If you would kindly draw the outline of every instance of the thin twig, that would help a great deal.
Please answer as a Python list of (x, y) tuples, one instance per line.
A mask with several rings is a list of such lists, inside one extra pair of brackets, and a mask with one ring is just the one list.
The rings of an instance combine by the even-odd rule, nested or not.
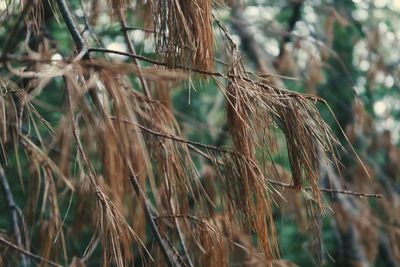
[(104, 45), (102, 41), (98, 38), (97, 39), (96, 33), (95, 33), (90, 25), (87, 14), (86, 13), (83, 4), (83, 0), (79, 0), (80, 2), (81, 10), (82, 10), (85, 27), (85, 29), (83, 30), (81, 35), (83, 36), (86, 28), (92, 36), (94, 40), (95, 40), (97, 44), (103, 47), (104, 47)]
[[(5, 197), (7, 205), (9, 209), (10, 223), (12, 227), (15, 238), (16, 238), (17, 244), (20, 247), (22, 247), (22, 241), (21, 234), (18, 222), (18, 216), (17, 207), (15, 202), (6, 176), (2, 165), (0, 163), (0, 181)], [(25, 256), (23, 254), (20, 256), (21, 264), (20, 262), (21, 267), (28, 267), (29, 263)]]
[[(87, 47), (82, 36), (79, 31), (72, 17), (71, 13), (68, 8), (64, 0), (56, 0), (61, 13), (63, 17), (72, 38), (78, 50), (79, 54), (84, 53), (83, 59), (90, 59), (90, 55), (88, 51)], [(101, 111), (101, 102), (94, 88), (90, 88), (89, 93), (96, 107)]]
[(176, 264), (180, 266), (181, 265), (186, 267), (186, 265), (183, 259), (177, 249), (173, 246), (172, 242), (168, 239), (165, 233), (161, 233), (161, 234), (165, 241), (168, 246), (173, 254), (176, 255)]
[[(384, 197), (380, 194), (373, 194), (356, 192), (349, 190), (334, 189), (328, 188), (319, 188), (320, 191), (325, 192), (339, 194), (346, 194), (355, 196), (360, 197), (382, 198)], [(285, 183), (269, 179), (268, 178), (268, 182), (275, 185), (288, 188), (295, 189), (296, 189), (295, 185)], [(312, 190), (312, 188), (308, 187), (304, 187), (306, 188), (301, 188), (308, 191)]]
[[(168, 215), (162, 215), (155, 217), (155, 220), (168, 219), (186, 219), (195, 221), (199, 223), (205, 223), (205, 219), (204, 218), (200, 218), (196, 216), (188, 214), (172, 214)], [(213, 230), (215, 230), (214, 228)]]
[[(191, 72), (218, 77), (221, 77), (227, 79), (239, 78), (254, 85), (267, 90), (276, 90), (275, 94), (279, 94), (283, 97), (303, 98), (314, 102), (318, 102), (323, 104), (328, 105), (326, 101), (322, 98), (315, 95), (306, 94), (302, 94), (279, 87), (273, 87), (264, 83), (260, 81), (254, 81), (248, 77), (240, 76), (233, 74), (225, 74), (221, 72), (215, 72), (192, 68), (181, 66), (175, 66), (175, 69), (178, 69)], [(162, 66), (167, 66), (166, 62), (159, 61), (144, 56), (132, 54), (128, 52), (124, 52), (120, 51), (103, 48), (87, 48), (87, 53), (96, 52), (109, 53), (114, 54), (121, 55), (138, 59), (155, 65)], [(39, 60), (25, 57), (19, 58), (8, 56), (0, 60), (1, 61), (11, 60), (22, 61), (48, 62), (55, 61), (46, 59)], [(257, 74), (253, 72), (247, 72), (247, 74), (255, 75), (262, 78), (260, 75), (268, 75), (266, 74)], [(89, 66), (94, 63), (86, 62), (84, 64)], [(272, 75), (267, 74), (271, 77), (281, 77), (278, 75)], [(69, 60), (62, 60), (67, 63), (72, 62)]]
[[(127, 29), (126, 31), (127, 26), (124, 15), (123, 15), (121, 11), (120, 18), (121, 29), (123, 33), (126, 43), (131, 54), (136, 55), (135, 47), (134, 46), (132, 41), (129, 36)], [(135, 57), (131, 57), (133, 62), (138, 68), (138, 74), (143, 90), (144, 94), (148, 97), (150, 97), (150, 92), (146, 80), (144, 79), (142, 70), (138, 61)]]
[(184, 235), (181, 230), (180, 227), (178, 220), (175, 218), (174, 220), (176, 228), (176, 229), (178, 236), (179, 242), (183, 251), (183, 253), (185, 257), (186, 263), (190, 266), (188, 267), (192, 267), (194, 266), (189, 255), (189, 253), (186, 244), (185, 245)]
[[(233, 153), (236, 155), (234, 152), (217, 147), (204, 144), (187, 140), (174, 136), (154, 131), (145, 127), (141, 125), (137, 124), (138, 127), (144, 131), (157, 136), (170, 139), (188, 144), (190, 148), (194, 148), (191, 146), (197, 146), (205, 148), (211, 150), (213, 150), (224, 153)], [(364, 197), (382, 198), (383, 196), (380, 194), (373, 194), (356, 192), (348, 190), (344, 190), (324, 188), (319, 188), (320, 191), (325, 192), (344, 194), (355, 195), (353, 196)], [(296, 187), (293, 185), (284, 183), (268, 179), (268, 181), (272, 184), (280, 186), (294, 189)], [(303, 190), (312, 190), (312, 188), (307, 187)], [(195, 148), (194, 151), (199, 152)], [(200, 154), (203, 155), (204, 152)]]
[[(92, 48), (88, 48), (88, 53), (95, 52), (108, 53), (121, 55), (130, 57), (138, 59), (150, 63), (161, 66), (166, 66), (169, 65), (165, 62), (159, 61), (152, 59), (139, 55), (134, 54), (127, 52), (123, 52), (121, 51), (102, 48), (98, 48), (90, 47)], [(201, 74), (216, 76), (225, 77), (226, 75), (219, 72), (214, 72), (203, 70), (197, 69), (181, 66), (175, 66), (176, 69), (180, 69), (184, 70), (191, 71)]]
[(170, 250), (168, 248), (169, 245), (165, 242), (160, 233), (158, 229), (154, 219), (151, 213), (150, 208), (147, 202), (147, 198), (146, 198), (145, 194), (140, 187), (139, 183), (135, 175), (130, 175), (129, 179), (133, 188), (136, 193), (142, 200), (146, 218), (148, 221), (150, 225), (152, 231), (160, 248), (161, 252), (163, 255), (168, 267), (172, 267), (176, 266), (176, 263), (171, 256)]
[[(200, 147), (209, 150), (211, 150), (224, 153), (228, 153), (237, 154), (237, 153), (218, 147), (201, 143), (184, 139), (174, 135), (169, 134), (156, 131), (148, 128), (140, 124), (131, 122), (132, 121), (120, 119), (119, 120), (120, 121), (124, 123), (135, 125), (140, 129), (143, 131), (156, 136), (164, 138), (169, 139), (189, 145)], [(110, 116), (108, 117), (113, 120), (118, 120), (118, 119), (116, 117)]]
[[(229, 79), (236, 78), (240, 78), (248, 82), (265, 89), (273, 89), (277, 90), (285, 96), (299, 98), (303, 98), (317, 102), (324, 103), (322, 104), (327, 104), (326, 101), (319, 97), (314, 95), (302, 94), (286, 90), (287, 89), (272, 87), (261, 82), (256, 82), (247, 77), (239, 76), (232, 74), (226, 74), (219, 72), (210, 71), (182, 66), (177, 65), (173, 68), (186, 71), (195, 72), (195, 73), (207, 75)], [(92, 47), (87, 49), (88, 53), (94, 52), (109, 53), (114, 54), (121, 55), (134, 58), (154, 64), (160, 66), (165, 66), (169, 65), (165, 62), (156, 60), (143, 56), (121, 51), (102, 48), (94, 48)]]
[(69, 113), (70, 119), (72, 123), (72, 131), (76, 144), (79, 154), (82, 156), (83, 160), (89, 171), (89, 178), (93, 186), (97, 189), (98, 187), (97, 178), (95, 174), (94, 168), (90, 161), (89, 160), (84, 150), (81, 142), (79, 136), (78, 130), (79, 128), (73, 113), (74, 111), (72, 103), (72, 98), (70, 90), (72, 90), (68, 88), (68, 82), (66, 78), (65, 79), (65, 83), (67, 90), (68, 97)]
[[(179, 221), (175, 217), (174, 221), (177, 234), (179, 242), (180, 243), (183, 254), (185, 261), (189, 266), (189, 267), (193, 267), (193, 264), (190, 257), (185, 241), (185, 237), (181, 229)], [(176, 214), (175, 213), (175, 204), (173, 200), (169, 194), (170, 202), (170, 206), (172, 213)], [(171, 192), (168, 193), (171, 194)]]
[[(233, 151), (227, 150), (219, 147), (208, 145), (201, 143), (188, 140), (172, 135), (155, 131), (144, 126), (139, 124), (135, 124), (139, 128), (143, 131), (156, 136), (168, 139), (187, 144), (189, 148), (196, 152), (207, 159), (212, 160), (210, 156), (206, 153), (196, 148), (199, 147), (203, 148), (207, 150), (211, 150), (236, 156), (242, 157), (244, 156)], [(325, 188), (319, 188), (320, 191), (325, 192), (343, 194), (347, 194), (362, 197), (383, 198), (382, 194), (373, 194), (356, 192), (348, 190), (333, 189)], [(268, 181), (272, 184), (284, 187), (295, 189), (294, 185), (284, 183), (268, 179)], [(224, 163), (217, 160), (216, 163), (220, 165), (224, 165)], [(121, 120), (122, 122), (134, 124), (134, 123), (130, 122), (126, 120)], [(304, 190), (313, 190), (309, 187), (305, 187)], [(114, 117), (109, 117), (112, 119), (117, 119)]]
[(62, 265), (60, 265), (54, 262), (48, 260), (35, 254), (30, 252), (15, 244), (7, 240), (2, 237), (0, 237), (0, 243), (2, 243), (19, 252), (32, 258), (43, 262), (48, 264), (52, 266), (58, 267), (62, 267)]

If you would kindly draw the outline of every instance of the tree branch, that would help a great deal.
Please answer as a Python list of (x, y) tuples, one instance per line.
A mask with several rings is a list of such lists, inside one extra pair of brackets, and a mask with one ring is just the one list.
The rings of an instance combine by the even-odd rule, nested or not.
[(56, 0), (58, 6), (62, 16), (70, 33), (73, 40), (78, 50), (78, 52), (85, 51), (86, 55), (85, 56), (86, 59), (88, 57), (87, 48), (83, 38), (77, 28), (74, 22), (71, 14), (66, 4), (65, 0)]
[(37, 255), (26, 250), (19, 246), (8, 241), (2, 237), (0, 237), (0, 243), (2, 243), (15, 250), (24, 255), (26, 255), (32, 258), (43, 262), (48, 264), (52, 266), (58, 267), (62, 267), (63, 266), (56, 263), (55, 263)]
[(180, 266), (176, 264), (176, 262), (172, 257), (172, 253), (170, 247), (169, 249), (169, 244), (166, 243), (162, 237), (158, 229), (154, 219), (151, 213), (150, 208), (147, 202), (147, 199), (144, 193), (140, 187), (139, 183), (135, 175), (130, 175), (129, 179), (134, 190), (138, 196), (138, 197), (142, 199), (146, 218), (150, 224), (151, 230), (153, 233), (160, 248), (161, 252), (163, 255), (168, 267)]
[[(90, 59), (90, 56), (86, 45), (83, 38), (73, 20), (71, 13), (68, 8), (65, 2), (65, 0), (56, 0), (58, 6), (66, 24), (69, 31), (74, 42), (76, 47), (77, 47), (79, 53), (83, 52), (84, 54), (83, 59)], [(94, 88), (91, 88), (89, 91), (90, 96), (98, 109), (101, 111), (101, 102)]]
[(96, 42), (98, 45), (104, 47), (104, 45), (102, 41), (98, 38), (90, 25), (87, 14), (86, 14), (83, 3), (83, 0), (79, 0), (81, 8), (83, 14), (83, 18), (85, 26), (85, 29), (82, 31), (81, 36), (83, 36), (86, 30), (88, 30), (92, 37)]
[[(242, 155), (229, 150), (224, 149), (219, 147), (208, 145), (188, 140), (172, 135), (165, 133), (159, 132), (148, 128), (140, 124), (135, 124), (138, 128), (145, 132), (159, 137), (168, 139), (186, 144), (190, 148), (202, 156), (210, 160), (212, 159), (204, 152), (195, 147), (200, 147), (207, 150), (212, 150), (221, 153), (225, 153), (237, 156), (242, 156)], [(381, 194), (375, 194), (356, 192), (349, 190), (336, 189), (328, 188), (319, 188), (320, 191), (325, 192), (336, 194), (342, 194), (351, 195), (359, 197), (384, 198)], [(288, 188), (295, 189), (294, 185), (281, 182), (270, 179), (268, 179), (268, 182), (275, 185)], [(309, 191), (313, 189), (309, 187), (304, 187), (303, 189)], [(120, 120), (125, 123), (134, 124), (126, 120)], [(219, 161), (215, 162), (220, 165), (224, 165), (224, 163)], [(109, 117), (112, 119), (117, 119), (114, 117)]]
[[(383, 198), (384, 197), (380, 194), (374, 194), (355, 192), (350, 190), (346, 190), (329, 188), (319, 188), (320, 191), (329, 193), (338, 194), (342, 194), (351, 195), (362, 198), (363, 197), (379, 198)], [(269, 179), (268, 178), (269, 183), (279, 186), (289, 188), (295, 189), (296, 187), (293, 185), (276, 181)], [(304, 188), (304, 190), (311, 191), (312, 189), (313, 188), (307, 187)]]
[[(131, 54), (136, 55), (135, 47), (134, 47), (133, 43), (130, 38), (128, 33), (127, 26), (124, 15), (123, 15), (121, 11), (120, 18), (121, 29), (122, 31), (129, 50)], [(147, 82), (146, 81), (143, 76), (142, 70), (138, 61), (135, 57), (131, 57), (134, 64), (138, 67), (139, 75), (138, 74), (143, 90), (144, 94), (148, 97), (150, 97), (150, 93)]]

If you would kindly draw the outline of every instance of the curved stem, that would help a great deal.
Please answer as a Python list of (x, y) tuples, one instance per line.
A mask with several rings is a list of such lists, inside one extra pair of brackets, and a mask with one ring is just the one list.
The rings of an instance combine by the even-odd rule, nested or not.
[(129, 179), (133, 188), (138, 196), (138, 197), (142, 199), (146, 218), (148, 221), (152, 231), (160, 248), (161, 252), (163, 255), (168, 267), (172, 267), (177, 266), (177, 265), (173, 259), (171, 254), (172, 254), (168, 244), (162, 237), (161, 234), (158, 229), (154, 219), (151, 213), (150, 208), (147, 202), (147, 199), (144, 193), (140, 187), (139, 183), (135, 175), (130, 175)]

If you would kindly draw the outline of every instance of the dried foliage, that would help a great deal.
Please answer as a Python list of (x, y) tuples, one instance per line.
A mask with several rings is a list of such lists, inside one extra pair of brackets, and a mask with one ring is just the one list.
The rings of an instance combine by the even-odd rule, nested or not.
[[(2, 58), (7, 76), (0, 76), (0, 141), (2, 158), (6, 161), (15, 153), (20, 177), (28, 176), (30, 183), (26, 191), (29, 197), (24, 211), (28, 228), (38, 227), (41, 247), (34, 250), (44, 259), (75, 267), (85, 266), (100, 249), (103, 266), (151, 266), (224, 266), (237, 262), (246, 266), (296, 266), (279, 258), (279, 247), (273, 217), (273, 202), (294, 216), (305, 232), (307, 223), (319, 243), (319, 220), (324, 207), (319, 187), (321, 165), (331, 160), (336, 163), (335, 150), (338, 143), (316, 108), (319, 98), (288, 91), (278, 86), (267, 76), (248, 72), (226, 28), (218, 21), (218, 26), (226, 43), (225, 55), (229, 55), (230, 61), (224, 73), (214, 72), (214, 32), (211, 0), (147, 0), (138, 5), (147, 15), (152, 7), (152, 25), (146, 17), (145, 27), (154, 26), (155, 53), (160, 57), (158, 61), (135, 55), (133, 51), (124, 55), (149, 61), (153, 66), (142, 67), (138, 64), (119, 63), (98, 59), (82, 41), (76, 57), (51, 60), (56, 50), (44, 36), (33, 49), (26, 43), (22, 51), (12, 55), (7, 50)], [(175, 116), (170, 96), (171, 88), (192, 79), (191, 72), (214, 78), (224, 96), (228, 129), (232, 143), (230, 148), (217, 147), (187, 140)], [(291, 172), (258, 156), (277, 149), (276, 130), (284, 134)], [(46, 93), (54, 86), (62, 99), (56, 121), (49, 122), (40, 104), (41, 95)], [(370, 234), (361, 240), (372, 258), (376, 253), (377, 226), (368, 224), (357, 216), (336, 221), (353, 221)], [(27, 35), (41, 32), (43, 1), (36, 1), (24, 18), (30, 26)], [(77, 255), (67, 249), (70, 242), (84, 232), (91, 228), (92, 237), (84, 253)], [(124, 0), (108, 1), (111, 15), (124, 22), (129, 2)], [(313, 57), (309, 63), (309, 88), (313, 91), (322, 78), (319, 64)], [(287, 50), (278, 65), (279, 71), (292, 73), (293, 61)], [(99, 16), (100, 3), (87, 1), (93, 8), (87, 27), (95, 26)], [(288, 192), (279, 192), (270, 180), (291, 184)], [(396, 173), (396, 152), (392, 152), (388, 167)], [(208, 160), (201, 172), (197, 162), (197, 154)], [(300, 199), (298, 192), (308, 187), (307, 200)], [(327, 31), (331, 31), (330, 19), (340, 20), (333, 12), (327, 23)], [(149, 93), (131, 78), (141, 78), (141, 85), (150, 87)], [(398, 232), (390, 242), (398, 244)], [(55, 1), (50, 1), (47, 8), (55, 8)], [(20, 156), (28, 166), (20, 166)], [(292, 205), (285, 208), (285, 201)]]
[(177, 0), (169, 0), (165, 1), (155, 1), (154, 6), (154, 26), (156, 45), (156, 50), (160, 56), (170, 69), (177, 66), (181, 66), (209, 71), (213, 69), (214, 32), (212, 25), (211, 0), (195, 0), (191, 1)]

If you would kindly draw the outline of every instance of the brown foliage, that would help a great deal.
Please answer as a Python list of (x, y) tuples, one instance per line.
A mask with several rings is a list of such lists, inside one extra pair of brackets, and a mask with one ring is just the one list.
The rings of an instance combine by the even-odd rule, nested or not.
[(212, 71), (213, 63), (214, 32), (212, 26), (211, 0), (195, 0), (191, 1), (177, 0), (169, 0), (164, 2), (157, 1), (154, 8), (154, 13), (155, 37), (157, 46), (156, 50), (164, 61), (167, 62), (169, 68), (173, 68), (177, 66), (184, 66), (190, 68), (195, 68), (208, 71)]
[[(54, 52), (44, 38), (35, 52), (27, 50), (27, 56), (13, 58), (5, 63), (9, 76), (1, 79), (0, 114), (0, 141), (6, 158), (5, 144), (12, 144), (17, 153), (20, 146), (29, 160), (29, 176), (34, 183), (28, 188), (30, 196), (27, 214), (32, 222), (39, 213), (41, 246), (38, 251), (44, 259), (68, 262), (66, 239), (78, 237), (85, 227), (93, 229), (93, 236), (85, 252), (85, 259), (73, 258), (70, 267), (85, 266), (85, 262), (100, 245), (104, 265), (131, 266), (136, 259), (131, 246), (136, 248), (146, 265), (185, 265), (204, 266), (227, 266), (230, 260), (241, 262), (246, 266), (295, 266), (280, 259), (272, 211), (274, 198), (284, 199), (292, 205), (286, 208), (305, 229), (306, 213), (313, 226), (323, 209), (319, 186), (320, 166), (328, 158), (336, 159), (334, 148), (337, 143), (329, 128), (320, 116), (315, 105), (320, 99), (279, 88), (268, 76), (249, 73), (243, 65), (237, 48), (225, 27), (218, 21), (226, 46), (225, 53), (230, 59), (226, 73), (214, 72), (214, 35), (211, 0), (169, 0), (165, 1), (147, 1), (143, 6), (148, 15), (152, 7), (152, 14), (156, 51), (161, 61), (146, 60), (158, 66), (142, 67), (138, 64), (109, 62), (92, 56), (81, 42), (77, 57), (55, 61), (49, 60)], [(186, 140), (175, 117), (170, 96), (171, 86), (192, 79), (190, 72), (200, 73), (205, 77), (213, 77), (225, 98), (227, 124), (232, 143), (231, 149), (226, 149)], [(48, 123), (35, 108), (34, 101), (50, 81), (56, 82), (64, 95), (64, 105), (57, 107), (60, 117), (56, 123)], [(262, 161), (257, 155), (278, 149), (274, 133), (277, 129), (284, 134), (291, 169), (290, 173), (271, 162)], [(66, 232), (59, 203), (66, 203), (69, 195), (78, 202), (72, 207), (76, 216)], [(322, 79), (319, 63), (311, 58), (309, 65), (309, 88), (313, 89)], [(109, 0), (111, 14), (123, 21), (129, 2), (124, 0)], [(292, 73), (296, 71), (294, 61), (286, 49), (277, 66), (280, 71)], [(292, 182), (290, 191), (281, 193), (270, 185), (270, 178), (287, 183)], [(131, 77), (139, 77), (152, 89), (151, 93), (142, 94), (140, 89), (131, 81)], [(371, 234), (362, 243), (374, 242), (376, 232), (362, 221), (357, 221), (360, 227)], [(200, 175), (192, 153), (197, 153), (208, 161)], [(296, 192), (306, 187), (311, 189), (307, 199), (307, 211)], [(40, 7), (34, 6), (29, 19), (40, 25)], [(95, 8), (90, 17), (91, 24), (96, 24), (99, 5), (92, 1)], [(24, 88), (12, 80), (30, 80)], [(157, 248), (149, 248), (148, 244), (156, 236)], [(32, 127), (33, 135), (22, 127), (27, 125)], [(133, 58), (147, 60), (132, 53), (126, 54)], [(366, 245), (374, 256), (375, 247)], [(256, 236), (255, 245), (251, 240), (252, 235)], [(145, 21), (145, 27), (150, 27), (150, 21)], [(332, 18), (340, 22), (339, 18), (333, 14)], [(310, 227), (316, 234), (318, 229)]]

